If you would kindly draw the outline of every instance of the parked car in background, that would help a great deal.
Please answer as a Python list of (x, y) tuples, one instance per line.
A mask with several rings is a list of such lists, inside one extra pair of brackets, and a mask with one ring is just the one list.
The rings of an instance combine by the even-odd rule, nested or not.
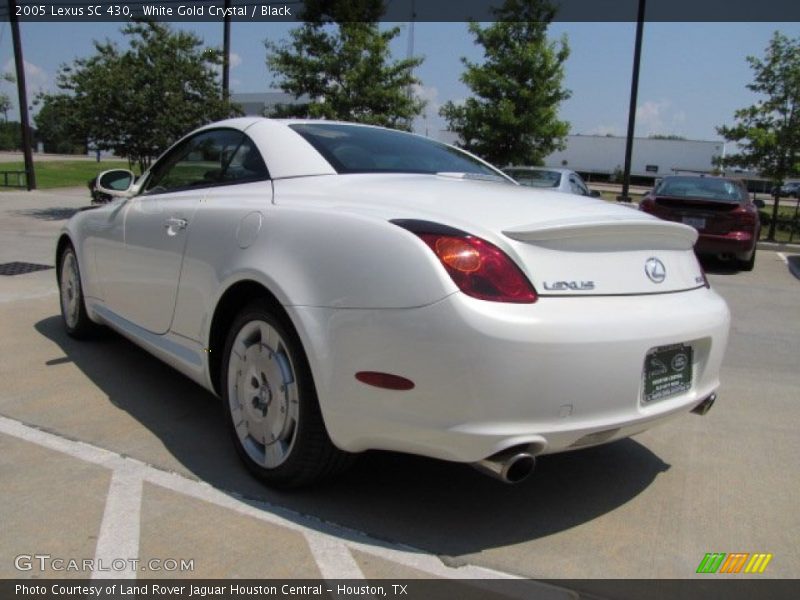
[(785, 183), (780, 187), (779, 192), (779, 196), (783, 197), (787, 197), (796, 198), (800, 195), (800, 182), (789, 182)]
[(761, 230), (758, 211), (742, 182), (731, 178), (695, 176), (667, 176), (660, 181), (653, 190), (645, 196), (639, 206), (640, 210), (666, 220), (684, 223), (697, 229), (699, 234), (695, 249), (697, 254), (717, 255), (727, 259), (735, 259), (742, 270), (750, 271), (754, 267), (757, 241)]
[(727, 304), (709, 285), (693, 252), (696, 230), (595, 199), (524, 189), (492, 166), (463, 151), (419, 136), (371, 126), (322, 121), (240, 118), (208, 125), (181, 139), (135, 182), (129, 170), (108, 171), (99, 175), (97, 189), (115, 200), (74, 215), (57, 238), (56, 259), (63, 322), (69, 336), (82, 337), (99, 324), (110, 326), (220, 397), (238, 454), (254, 474), (275, 486), (299, 486), (334, 474), (350, 462), (350, 454), (373, 449), (406, 452), (469, 464), (511, 483), (531, 473), (537, 455), (594, 446), (631, 436), (686, 412), (706, 413), (715, 399), (730, 320)]
[(547, 189), (554, 191), (585, 196), (600, 197), (600, 193), (596, 191), (591, 191), (579, 175), (572, 170), (561, 168), (531, 167), (507, 167), (502, 170), (521, 185), (528, 187)]

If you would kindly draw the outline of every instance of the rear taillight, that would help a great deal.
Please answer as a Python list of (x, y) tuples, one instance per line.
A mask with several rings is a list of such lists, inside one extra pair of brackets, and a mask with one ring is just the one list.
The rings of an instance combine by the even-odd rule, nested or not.
[(502, 302), (529, 303), (535, 302), (537, 298), (535, 291), (518, 267), (498, 248), (485, 240), (472, 236), (459, 237), (437, 234), (419, 233), (418, 235), (435, 253), (453, 280), (464, 293), (479, 299)]
[(516, 303), (534, 303), (537, 299), (536, 291), (519, 268), (502, 250), (485, 240), (448, 227), (419, 221), (398, 221), (392, 222), (407, 229), (424, 241), (437, 257), (447, 272), (462, 292), (476, 298), (490, 301)]
[(745, 207), (741, 208), (738, 208), (730, 213), (730, 216), (734, 218), (736, 226), (747, 229), (752, 229), (757, 224), (758, 216), (756, 212)]
[(655, 207), (655, 202), (653, 198), (649, 196), (645, 196), (642, 200), (639, 205), (639, 209), (646, 212), (651, 212)]

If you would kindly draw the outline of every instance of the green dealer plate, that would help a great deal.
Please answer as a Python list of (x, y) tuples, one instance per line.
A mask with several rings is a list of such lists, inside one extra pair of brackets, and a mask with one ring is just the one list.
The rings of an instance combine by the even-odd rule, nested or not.
[(643, 376), (644, 382), (644, 402), (650, 402), (660, 400), (681, 394), (689, 390), (692, 384), (692, 369), (693, 355), (691, 346), (683, 344), (677, 344), (651, 349), (645, 359)]

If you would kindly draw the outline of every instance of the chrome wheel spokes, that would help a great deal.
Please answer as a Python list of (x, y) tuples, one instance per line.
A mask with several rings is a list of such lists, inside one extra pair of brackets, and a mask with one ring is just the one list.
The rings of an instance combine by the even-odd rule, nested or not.
[(72, 329), (77, 326), (80, 313), (81, 291), (76, 256), (71, 250), (65, 254), (62, 265), (60, 277), (60, 291), (62, 312), (65, 320), (68, 327)]
[(294, 368), (285, 343), (278, 331), (265, 321), (255, 320), (245, 324), (235, 338), (231, 352), (228, 367), (228, 390), (229, 406), (237, 436), (251, 459), (263, 468), (274, 468), (282, 464), (291, 453), (296, 437), (299, 414), (298, 405), (298, 391)]

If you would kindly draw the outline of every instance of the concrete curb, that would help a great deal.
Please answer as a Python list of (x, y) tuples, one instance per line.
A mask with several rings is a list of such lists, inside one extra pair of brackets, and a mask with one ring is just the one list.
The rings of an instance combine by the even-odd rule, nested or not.
[(756, 247), (760, 250), (766, 250), (779, 252), (800, 253), (800, 243), (787, 243), (763, 241), (759, 241)]

